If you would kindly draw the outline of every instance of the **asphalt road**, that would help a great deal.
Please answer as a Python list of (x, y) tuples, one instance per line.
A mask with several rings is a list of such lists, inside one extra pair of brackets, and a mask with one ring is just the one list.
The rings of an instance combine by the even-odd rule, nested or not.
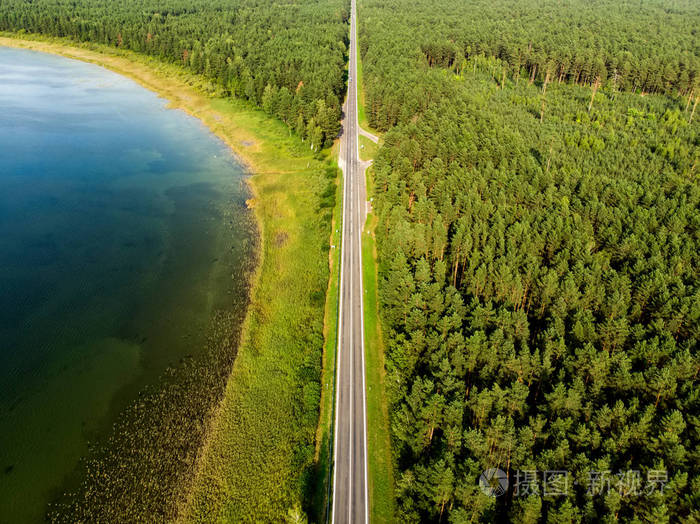
[(364, 362), (363, 295), (361, 256), (361, 236), (366, 214), (366, 192), (363, 166), (358, 157), (357, 75), (356, 60), (356, 6), (353, 0), (351, 17), (348, 94), (345, 105), (340, 150), (340, 162), (344, 175), (343, 218), (339, 320), (337, 356), (336, 394), (332, 523), (368, 523), (366, 409)]

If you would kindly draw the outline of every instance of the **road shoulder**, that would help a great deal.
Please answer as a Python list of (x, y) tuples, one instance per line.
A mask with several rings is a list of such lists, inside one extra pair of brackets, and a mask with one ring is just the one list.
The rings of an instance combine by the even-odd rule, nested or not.
[[(378, 295), (378, 270), (375, 240), (376, 215), (370, 205), (362, 237), (362, 265), (364, 289), (364, 317), (367, 400), (368, 451), (370, 510), (370, 523), (391, 523), (395, 521), (395, 493), (394, 470), (391, 448), (389, 418), (385, 382), (386, 376), (385, 369), (384, 346), (382, 337)], [(373, 193), (372, 176), (372, 166), (365, 170), (369, 199)]]

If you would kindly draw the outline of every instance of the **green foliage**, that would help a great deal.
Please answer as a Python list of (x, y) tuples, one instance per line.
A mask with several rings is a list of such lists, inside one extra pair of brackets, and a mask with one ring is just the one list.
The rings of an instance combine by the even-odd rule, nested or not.
[[(154, 0), (107, 3), (97, 0), (34, 0), (8, 0), (0, 3), (0, 30), (28, 31), (128, 49), (154, 56), (161, 60), (179, 64), (214, 81), (227, 93), (249, 100), (296, 129), (303, 138), (311, 137), (314, 149), (330, 144), (338, 134), (342, 99), (344, 95), (344, 65), (347, 52), (349, 7), (344, 0), (306, 0), (282, 5), (260, 0), (196, 0), (192, 2), (177, 0), (158, 2)], [(313, 120), (317, 123), (304, 132), (296, 122), (300, 119), (306, 123)]]
[(700, 90), (699, 26), (700, 22), (700, 4), (692, 0), (681, 0), (670, 3), (665, 0), (600, 0), (593, 2), (582, 0), (442, 0), (438, 2), (424, 0), (408, 3), (404, 0), (370, 0), (360, 3), (359, 43), (363, 61), (367, 116), (371, 126), (382, 131), (421, 112), (445, 95), (444, 70), (460, 76), (486, 67), (498, 82), (508, 79), (513, 82), (542, 83), (546, 80), (591, 85), (598, 79), (610, 89), (655, 93), (699, 94)]
[[(684, 89), (676, 85), (669, 95), (639, 96), (607, 81), (600, 90), (555, 78), (516, 81), (517, 71), (504, 75), (505, 61), (499, 56), (465, 56), (469, 68), (447, 71), (451, 64), (431, 64), (422, 42), (442, 36), (444, 28), (453, 28), (454, 42), (467, 42), (470, 34), (481, 34), (482, 42), (511, 42), (508, 30), (487, 32), (489, 27), (516, 23), (499, 15), (503, 1), (466, 16), (465, 9), (478, 4), (394, 1), (362, 3), (359, 23), (370, 124), (388, 131), (374, 163), (381, 309), (387, 348), (387, 380), (397, 484), (398, 517), (401, 522), (497, 520), (520, 522), (680, 521), (698, 516), (697, 486), (700, 467), (700, 400), (697, 394), (700, 328), (700, 191), (696, 176), (700, 152), (700, 125), (691, 121), (688, 101), (673, 94)], [(514, 470), (569, 470), (573, 483), (565, 497), (516, 497), (512, 490), (498, 500), (484, 496), (476, 484), (481, 471), (498, 466), (513, 477)], [(669, 471), (664, 493), (620, 496), (616, 484), (607, 496), (587, 495), (588, 472), (639, 470), (643, 480), (653, 470)], [(567, 9), (584, 4), (575, 0), (549, 12), (547, 29), (532, 21), (522, 26), (535, 48), (570, 22)], [(610, 33), (619, 20), (613, 17), (594, 33), (579, 28), (575, 40), (596, 39), (604, 49), (617, 49)], [(645, 13), (659, 9), (653, 1), (623, 21), (631, 28), (617, 36), (623, 42), (642, 30)], [(663, 62), (674, 41), (688, 45), (687, 36), (659, 32), (669, 45), (651, 48)], [(682, 13), (667, 15), (680, 29), (698, 17), (692, 5)], [(611, 2), (597, 2), (581, 12), (609, 17)], [(695, 50), (687, 62), (698, 63)], [(435, 30), (421, 29), (435, 21)]]

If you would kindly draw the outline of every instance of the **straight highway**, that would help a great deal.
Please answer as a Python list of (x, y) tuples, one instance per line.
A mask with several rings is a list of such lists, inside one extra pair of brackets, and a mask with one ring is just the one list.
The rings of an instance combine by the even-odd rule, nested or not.
[(366, 214), (366, 192), (363, 166), (358, 156), (358, 134), (356, 44), (356, 6), (353, 0), (351, 10), (348, 92), (344, 108), (339, 161), (344, 174), (339, 321), (336, 368), (336, 394), (332, 512), (333, 524), (367, 523), (369, 510), (367, 476), (367, 444), (363, 312), (363, 295), (361, 249), (361, 236)]

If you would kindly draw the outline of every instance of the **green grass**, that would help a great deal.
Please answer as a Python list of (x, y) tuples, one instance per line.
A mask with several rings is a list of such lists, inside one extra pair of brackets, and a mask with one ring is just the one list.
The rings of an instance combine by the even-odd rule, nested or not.
[[(260, 229), (259, 262), (239, 350), (222, 401), (212, 417), (201, 422), (206, 426), (206, 438), (197, 460), (197, 472), (183, 494), (178, 494), (179, 522), (222, 522), (284, 521), (291, 510), (308, 510), (320, 477), (327, 475), (327, 442), (330, 433), (328, 406), (334, 395), (321, 395), (325, 385), (333, 380), (334, 351), (327, 352), (327, 361), (323, 362), (324, 332), (327, 336), (327, 349), (335, 346), (335, 318), (332, 310), (337, 301), (337, 281), (330, 280), (329, 245), (333, 212), (339, 213), (338, 169), (327, 153), (315, 156), (284, 124), (243, 101), (217, 97), (216, 86), (175, 66), (127, 51), (94, 45), (22, 35), (22, 41), (5, 34), (0, 43), (50, 52), (100, 65), (133, 79), (171, 101), (170, 106), (181, 109), (198, 118), (231, 147), (252, 171), (249, 182), (253, 195), (250, 201)], [(334, 271), (337, 276), (337, 255), (332, 253)], [(324, 401), (323, 418), (318, 418), (322, 397)], [(322, 365), (327, 368), (322, 383)], [(317, 430), (321, 440), (316, 447)]]
[(312, 514), (315, 522), (326, 522), (326, 517), (330, 517), (329, 496), (329, 490), (332, 484), (330, 476), (332, 459), (333, 427), (335, 408), (335, 373), (338, 326), (339, 293), (340, 285), (340, 268), (342, 217), (342, 200), (343, 188), (341, 182), (338, 186), (331, 236), (331, 248), (329, 257), (330, 265), (330, 275), (326, 297), (324, 328), (324, 340), (323, 367), (321, 401), (321, 410), (316, 439), (316, 480), (312, 503)]
[[(375, 238), (376, 216), (371, 212), (368, 216), (362, 238), (362, 254), (364, 297), (364, 319), (367, 397), (369, 480), (370, 506), (370, 521), (374, 523), (394, 523), (395, 509), (394, 471), (392, 459), (388, 409), (385, 387), (385, 371), (384, 350), (378, 306), (378, 280)], [(366, 174), (368, 195), (371, 195), (372, 169), (370, 166)]]
[[(362, 262), (364, 297), (365, 366), (366, 370), (368, 443), (368, 475), (370, 503), (370, 523), (391, 523), (395, 521), (395, 501), (394, 470), (392, 457), (388, 409), (385, 386), (385, 363), (378, 304), (378, 271), (374, 232), (377, 219), (371, 211), (367, 217), (362, 238)], [(361, 60), (358, 53), (357, 63), (358, 71), (358, 117), (361, 127), (375, 134), (379, 134), (370, 128), (365, 117), (364, 97)], [(359, 135), (360, 159), (373, 161), (380, 146), (364, 136)], [(368, 199), (373, 196), (373, 168), (370, 166), (365, 173)]]
[[(255, 209), (262, 225), (262, 266), (250, 307), (246, 335), (233, 368), (226, 393), (184, 520), (200, 522), (223, 521), (247, 522), (258, 521), (281, 521), (292, 509), (302, 507), (314, 497), (327, 460), (328, 429), (322, 430), (318, 456), (315, 445), (322, 394), (321, 373), (329, 271), (328, 252), (333, 206), (337, 207), (336, 167), (332, 166), (332, 178), (326, 177), (325, 164), (308, 156), (296, 157), (287, 152), (296, 150), (283, 135), (287, 128), (277, 131), (271, 126), (259, 131), (280, 169), (253, 175), (253, 184), (256, 189)], [(319, 213), (319, 195), (327, 191), (329, 181), (333, 183), (329, 206)], [(314, 464), (316, 455), (321, 462)]]
[(359, 153), (360, 159), (364, 161), (369, 160), (373, 160), (375, 157), (379, 147), (379, 145), (363, 135), (359, 135)]

